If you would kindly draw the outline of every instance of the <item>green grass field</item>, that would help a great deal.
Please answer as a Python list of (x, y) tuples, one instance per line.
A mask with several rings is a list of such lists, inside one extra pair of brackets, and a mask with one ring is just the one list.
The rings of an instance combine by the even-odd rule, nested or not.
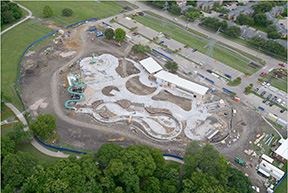
[(23, 23), (9, 31), (2, 36), (1, 41), (2, 46), (1, 51), (2, 66), (1, 70), (2, 80), (1, 84), (3, 93), (11, 99), (11, 102), (19, 108), (23, 107), (22, 106), (20, 101), (16, 94), (16, 90), (15, 92), (14, 87), (17, 75), (18, 63), (21, 56), (26, 47), (32, 42), (37, 39), (41, 37), (52, 30), (38, 23), (34, 20), (30, 20)]
[(273, 75), (273, 73), (274, 69), (273, 71), (269, 72), (267, 76), (265, 77), (264, 81), (270, 80), (270, 78), (271, 78), (271, 85), (287, 93), (287, 76), (282, 78), (278, 78), (272, 77), (272, 79), (271, 76)]
[[(120, 12), (124, 8), (116, 2), (109, 2), (85, 1), (81, 2), (77, 1), (21, 1), (20, 3), (24, 6), (31, 10), (34, 16), (38, 17), (43, 18), (43, 9), (46, 5), (50, 6), (52, 10), (54, 15), (48, 19), (53, 21), (61, 25), (66, 25), (71, 24), (78, 21), (94, 17), (99, 18), (103, 18), (114, 15)], [(70, 17), (62, 17), (62, 10), (65, 8), (69, 8), (73, 10), (73, 15)]]
[[(208, 44), (208, 40), (196, 34), (188, 32), (175, 24), (166, 20), (150, 15), (146, 14), (145, 16), (138, 16), (134, 17), (136, 20), (144, 25), (153, 29), (157, 31), (162, 32), (166, 34), (170, 37), (178, 41), (195, 49), (195, 48), (202, 53), (205, 54), (207, 53), (207, 48), (204, 47)], [(227, 65), (248, 75), (252, 74), (258, 70), (253, 68), (248, 65), (249, 61), (246, 57), (244, 57), (239, 54), (220, 45), (216, 43), (214, 48), (212, 57), (217, 60)]]

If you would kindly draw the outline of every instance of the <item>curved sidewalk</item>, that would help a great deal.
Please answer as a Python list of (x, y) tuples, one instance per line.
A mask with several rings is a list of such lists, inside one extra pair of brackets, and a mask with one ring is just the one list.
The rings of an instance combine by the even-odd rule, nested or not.
[[(48, 149), (47, 149), (40, 144), (33, 138), (33, 140), (31, 142), (32, 145), (38, 150), (44, 154), (53, 157), (61, 158), (65, 158), (69, 157), (69, 155), (59, 151), (57, 152), (52, 151)], [(6, 106), (13, 111), (13, 112), (22, 123), (25, 127), (23, 129), (24, 131), (28, 131), (29, 127), (28, 128), (28, 124), (25, 118), (21, 112), (11, 103), (5, 103)]]
[[(2, 35), (6, 32), (10, 30), (15, 27), (24, 22), (32, 17), (32, 12), (27, 8), (16, 2), (13, 3), (15, 3), (21, 8), (28, 12), (28, 16), (27, 16), (18, 22), (9, 27), (1, 32), (0, 35)], [(11, 2), (13, 2), (12, 0)]]

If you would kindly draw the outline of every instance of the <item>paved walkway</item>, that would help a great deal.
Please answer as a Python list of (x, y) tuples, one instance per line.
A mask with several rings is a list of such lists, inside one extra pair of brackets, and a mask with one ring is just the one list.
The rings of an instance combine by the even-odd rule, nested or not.
[[(15, 2), (18, 6), (28, 12), (28, 16), (27, 16), (18, 22), (9, 27), (1, 32), (0, 35), (2, 35), (6, 32), (10, 30), (15, 27), (24, 22), (32, 17), (32, 12), (28, 9), (20, 4)], [(12, 0), (11, 2), (13, 2)]]
[[(65, 154), (59, 151), (57, 152), (52, 151), (48, 149), (47, 149), (40, 144), (34, 139), (31, 142), (32, 145), (38, 150), (44, 154), (52, 157), (65, 158), (69, 157), (69, 155), (67, 154)], [(21, 112), (11, 103), (5, 103), (5, 105), (13, 111), (13, 112), (22, 123), (25, 126), (23, 130), (26, 131), (29, 129), (28, 124), (25, 118)]]

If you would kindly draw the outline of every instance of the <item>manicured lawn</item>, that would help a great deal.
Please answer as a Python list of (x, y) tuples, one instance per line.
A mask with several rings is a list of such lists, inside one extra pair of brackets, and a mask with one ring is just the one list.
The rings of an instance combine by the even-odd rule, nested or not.
[(272, 86), (277, 88), (287, 93), (287, 76), (285, 76), (281, 78), (272, 77), (273, 73), (276, 70), (272, 70), (274, 71), (269, 72), (267, 76), (265, 77), (264, 81), (270, 80), (271, 77), (271, 84)]
[[(207, 48), (204, 47), (208, 44), (208, 40), (196, 34), (188, 32), (175, 24), (171, 22), (167, 21), (163, 19), (160, 19), (154, 16), (146, 14), (145, 16), (138, 16), (134, 17), (136, 20), (144, 25), (149, 27), (157, 31), (162, 32), (166, 34), (170, 37), (178, 41), (195, 49), (195, 48), (202, 53), (205, 54), (207, 53)], [(224, 47), (216, 43), (214, 49), (213, 53), (211, 57), (229, 66), (246, 74), (252, 74), (258, 70), (253, 68), (248, 65), (249, 61), (247, 58), (240, 55), (235, 52)]]
[[(122, 6), (116, 2), (109, 1), (105, 2), (91, 1), (81, 1), (83, 2), (77, 1), (22, 1), (18, 3), (20, 3), (24, 6), (31, 10), (34, 16), (38, 17), (43, 18), (43, 9), (46, 5), (50, 6), (52, 10), (54, 15), (50, 18), (48, 18), (61, 25), (66, 25), (71, 24), (78, 21), (94, 17), (99, 18), (103, 18), (114, 15), (121, 12)], [(62, 10), (65, 8), (69, 8), (73, 10), (73, 15), (70, 17), (62, 17)]]
[(21, 56), (26, 47), (32, 42), (37, 39), (41, 37), (52, 30), (38, 23), (33, 20), (29, 20), (12, 29), (8, 32), (3, 35), (1, 39), (2, 48), (1, 49), (1, 54), (2, 66), (1, 70), (2, 80), (1, 84), (3, 93), (7, 96), (11, 98), (11, 102), (19, 108), (23, 108), (22, 107), (21, 103), (15, 92), (14, 87), (17, 75), (18, 63)]

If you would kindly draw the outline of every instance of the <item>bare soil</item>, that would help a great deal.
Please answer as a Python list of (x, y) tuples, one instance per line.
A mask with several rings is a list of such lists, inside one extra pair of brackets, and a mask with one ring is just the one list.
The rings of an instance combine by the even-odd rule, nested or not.
[(148, 95), (153, 93), (156, 89), (155, 87), (149, 87), (141, 83), (139, 79), (139, 76), (136, 76), (130, 79), (126, 82), (126, 88), (131, 92), (138, 95)]
[(191, 106), (192, 104), (191, 100), (183, 97), (176, 96), (169, 92), (165, 90), (166, 91), (162, 91), (158, 94), (152, 97), (153, 100), (160, 101), (168, 101), (177, 105), (182, 108), (182, 109), (186, 111), (190, 111), (191, 110)]
[(119, 88), (118, 88), (114, 86), (106, 86), (108, 87), (104, 87), (102, 90), (102, 93), (107, 96), (113, 96), (115, 95), (110, 92), (113, 90), (120, 92), (118, 91), (120, 91)]
[(123, 78), (127, 77), (131, 75), (140, 73), (139, 69), (136, 68), (133, 64), (133, 63), (124, 59), (119, 59), (119, 64), (117, 68), (116, 67), (116, 72)]

